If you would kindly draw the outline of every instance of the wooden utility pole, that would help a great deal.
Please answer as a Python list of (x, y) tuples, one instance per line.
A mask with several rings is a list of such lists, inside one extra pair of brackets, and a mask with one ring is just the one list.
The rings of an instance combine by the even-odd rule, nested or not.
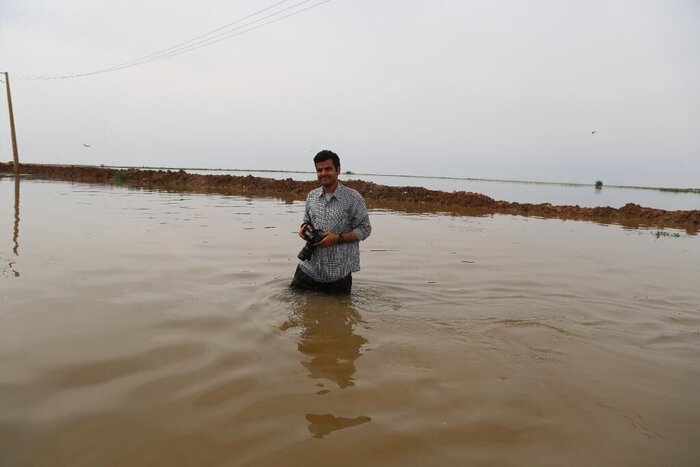
[(5, 76), (5, 80), (7, 96), (11, 134), (12, 141), (13, 153), (14, 169), (15, 173), (19, 173), (19, 162), (18, 151), (13, 110), (11, 96), (9, 76), (8, 72), (4, 72)]

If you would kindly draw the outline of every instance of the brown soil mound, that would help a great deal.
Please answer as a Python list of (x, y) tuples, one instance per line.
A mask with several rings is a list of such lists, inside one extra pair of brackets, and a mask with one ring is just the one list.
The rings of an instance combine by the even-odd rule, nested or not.
[[(412, 213), (427, 212), (445, 212), (453, 214), (478, 215), (502, 214), (590, 221), (619, 224), (629, 227), (681, 228), (694, 235), (700, 226), (700, 210), (678, 211), (669, 211), (644, 207), (631, 203), (619, 209), (608, 207), (557, 206), (549, 204), (527, 204), (495, 200), (482, 194), (467, 192), (445, 192), (417, 187), (392, 187), (359, 180), (349, 180), (342, 183), (359, 191), (365, 198), (369, 207), (389, 209)], [(90, 166), (73, 166), (21, 164), (21, 173), (44, 179), (53, 179), (92, 183), (110, 183), (164, 190), (282, 198), (287, 201), (304, 200), (309, 191), (318, 186), (316, 181), (302, 182), (289, 179), (280, 180), (250, 176), (214, 175), (189, 174), (184, 171), (142, 170), (133, 169), (123, 170)], [(12, 173), (12, 164), (0, 164), (0, 173)]]

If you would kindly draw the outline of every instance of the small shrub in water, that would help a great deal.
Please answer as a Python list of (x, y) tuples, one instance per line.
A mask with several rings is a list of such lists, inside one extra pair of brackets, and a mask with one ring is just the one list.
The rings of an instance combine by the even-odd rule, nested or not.
[(128, 180), (127, 176), (126, 175), (123, 171), (117, 171), (114, 175), (113, 179), (115, 183), (119, 184), (123, 184), (127, 182)]
[(674, 232), (674, 233), (658, 230), (653, 234), (658, 238), (662, 237), (667, 237), (680, 238), (680, 233)]

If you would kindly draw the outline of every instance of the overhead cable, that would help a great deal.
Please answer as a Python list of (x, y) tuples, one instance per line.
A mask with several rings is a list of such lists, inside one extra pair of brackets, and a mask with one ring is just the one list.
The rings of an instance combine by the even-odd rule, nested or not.
[(320, 6), (333, 0), (324, 0), (294, 11), (290, 11), (314, 0), (303, 0), (259, 18), (249, 21), (245, 21), (271, 10), (289, 0), (282, 0), (256, 12), (200, 35), (167, 48), (117, 65), (79, 74), (50, 76), (24, 75), (19, 79), (30, 80), (46, 80), (67, 79), (87, 76), (117, 71), (166, 59), (232, 38), (252, 31)]

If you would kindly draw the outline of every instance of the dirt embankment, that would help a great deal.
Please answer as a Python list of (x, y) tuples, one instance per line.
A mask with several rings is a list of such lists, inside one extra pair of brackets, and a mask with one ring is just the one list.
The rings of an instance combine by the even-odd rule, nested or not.
[[(558, 206), (547, 203), (535, 204), (498, 201), (482, 194), (467, 192), (445, 192), (417, 187), (392, 187), (359, 180), (351, 180), (342, 182), (359, 191), (365, 198), (370, 208), (384, 208), (412, 213), (429, 212), (445, 212), (454, 214), (477, 215), (504, 214), (574, 220), (585, 220), (608, 224), (618, 224), (630, 227), (684, 228), (689, 234), (696, 234), (700, 226), (700, 210), (670, 211), (643, 207), (631, 202), (621, 208), (601, 207)], [(287, 201), (304, 200), (309, 191), (318, 186), (315, 181), (303, 182), (295, 181), (290, 178), (284, 180), (247, 176), (189, 174), (183, 171), (143, 170), (130, 169), (125, 170), (88, 166), (70, 166), (21, 164), (21, 173), (44, 179), (52, 179), (91, 183), (107, 183), (163, 190), (281, 198)], [(12, 164), (0, 164), (0, 172), (11, 173), (13, 169)]]

